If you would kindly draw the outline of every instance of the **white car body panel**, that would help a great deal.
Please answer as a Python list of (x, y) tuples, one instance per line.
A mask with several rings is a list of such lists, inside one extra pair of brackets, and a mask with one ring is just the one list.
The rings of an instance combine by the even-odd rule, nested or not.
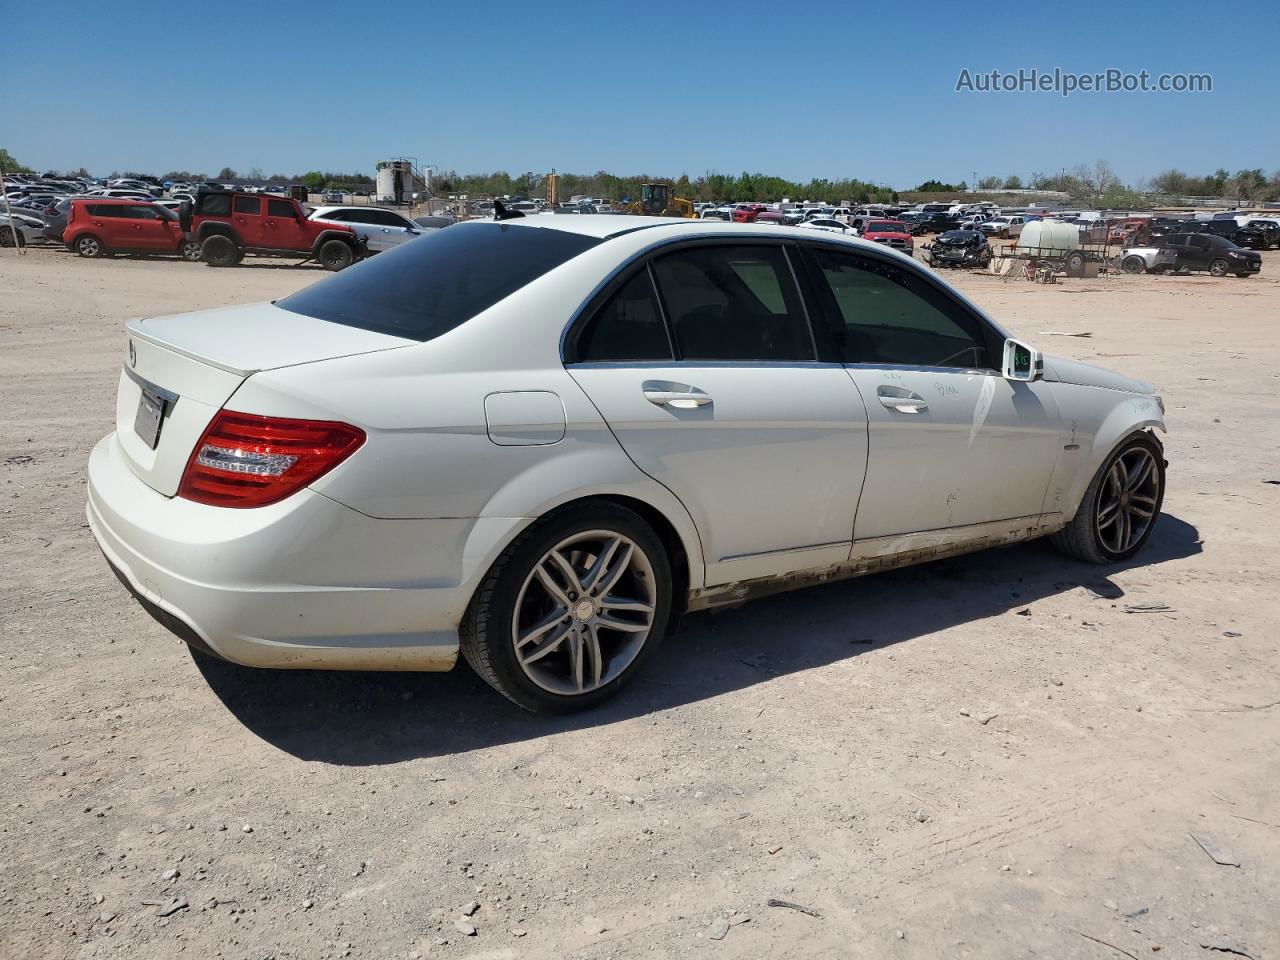
[[(797, 363), (680, 362), (564, 365), (561, 342), (574, 318), (618, 269), (666, 244), (696, 237), (738, 242), (745, 236), (842, 244), (932, 277), (923, 267), (879, 244), (767, 225), (702, 223), (613, 215), (516, 219), (509, 229), (552, 229), (608, 238), (446, 333), (423, 342), (313, 319), (266, 303), (130, 322), (134, 360), (120, 380), (116, 431), (95, 448), (89, 465), (89, 522), (104, 551), (132, 590), (188, 627), (199, 643), (235, 662), (261, 666), (448, 670), (457, 656), (457, 627), (479, 582), (505, 548), (540, 516), (584, 497), (618, 498), (667, 525), (688, 562), (689, 602), (695, 608), (746, 596), (753, 584), (866, 570), (1049, 532), (1069, 520), (1103, 458), (1132, 431), (1163, 427), (1162, 405), (1148, 385), (1084, 364), (1046, 357), (1042, 382), (1010, 382), (990, 371)], [(345, 421), (366, 432), (365, 446), (310, 486), (271, 506), (239, 510), (207, 506), (173, 496), (196, 441), (219, 408), (266, 416)], [(178, 394), (153, 451), (131, 429), (144, 383)], [(659, 407), (643, 396), (646, 379), (699, 388), (713, 403), (685, 411)], [(884, 384), (927, 396), (929, 412), (906, 415), (877, 401)], [(1000, 327), (956, 294), (1002, 337)]]
[[(1052, 388), (1045, 383), (1013, 383), (991, 371), (849, 365), (849, 370), (865, 401), (870, 421), (869, 442), (872, 450), (854, 532), (858, 540), (1039, 515), (1061, 450), (1059, 412)], [(905, 391), (923, 398), (928, 404), (916, 414), (882, 405), (879, 393), (900, 394)]]

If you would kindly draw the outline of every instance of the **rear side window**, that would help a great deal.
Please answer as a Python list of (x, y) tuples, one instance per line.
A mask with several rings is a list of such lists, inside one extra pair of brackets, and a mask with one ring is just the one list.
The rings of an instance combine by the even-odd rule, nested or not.
[(501, 223), (466, 224), (435, 232), (364, 261), (278, 301), (276, 305), (293, 312), (336, 323), (420, 341), (429, 341), (460, 325), (546, 273), (602, 242), (598, 239), (559, 230)]
[(672, 350), (648, 270), (642, 269), (616, 292), (595, 314), (580, 336), (577, 345), (577, 359), (581, 362), (672, 360)]
[(815, 353), (801, 301), (782, 248), (762, 245), (698, 247), (663, 256), (654, 262), (655, 275), (681, 360), (814, 360)]
[(198, 210), (199, 214), (214, 216), (222, 216), (229, 215), (231, 211), (231, 195), (223, 193), (207, 193), (200, 196)]
[(259, 215), (261, 211), (261, 199), (257, 197), (239, 196), (234, 197), (234, 209), (236, 213), (250, 215)]
[(123, 206), (114, 204), (86, 204), (85, 209), (89, 216), (103, 218), (119, 218), (128, 216), (121, 212), (125, 209)]
[(268, 199), (268, 216), (293, 218), (295, 210), (292, 204), (286, 200)]

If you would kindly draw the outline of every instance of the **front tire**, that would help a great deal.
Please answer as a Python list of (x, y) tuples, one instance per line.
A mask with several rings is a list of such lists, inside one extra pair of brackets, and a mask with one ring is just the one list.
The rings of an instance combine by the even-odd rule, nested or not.
[(1138, 433), (1129, 437), (1109, 456), (1093, 479), (1072, 521), (1062, 530), (1051, 536), (1051, 543), (1068, 555), (1090, 563), (1107, 564), (1120, 562), (1134, 555), (1150, 537), (1160, 513), (1165, 487), (1165, 468), (1162, 448), (1148, 434)]
[(1141, 257), (1135, 256), (1131, 256), (1124, 259), (1121, 266), (1122, 271), (1127, 274), (1140, 274), (1146, 272), (1146, 266), (1145, 262)]
[(519, 536), (497, 560), (475, 594), (461, 625), (461, 650), (469, 665), (495, 689), (523, 708), (535, 712), (567, 713), (592, 707), (617, 694), (659, 644), (670, 619), (673, 589), (670, 562), (661, 540), (641, 517), (620, 505), (601, 503), (542, 519)]

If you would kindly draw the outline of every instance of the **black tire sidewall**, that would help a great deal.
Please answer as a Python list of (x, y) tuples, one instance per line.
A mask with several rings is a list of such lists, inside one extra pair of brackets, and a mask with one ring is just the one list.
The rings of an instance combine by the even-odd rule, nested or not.
[[(201, 245), (201, 259), (209, 265), (216, 267), (232, 266), (237, 262), (236, 255), (236, 245), (232, 239), (220, 234), (216, 234), (205, 239)], [(230, 252), (224, 257), (218, 252), (224, 248)]]
[[(627, 684), (660, 644), (668, 628), (672, 603), (672, 576), (669, 558), (661, 540), (644, 520), (628, 509), (611, 504), (604, 504), (547, 519), (515, 543), (497, 579), (483, 635), (488, 646), (489, 662), (508, 696), (527, 709), (539, 712), (566, 713), (592, 707), (612, 697)], [(654, 626), (643, 647), (632, 662), (618, 677), (599, 689), (579, 696), (557, 695), (544, 690), (527, 677), (517, 661), (510, 628), (516, 599), (532, 568), (552, 546), (575, 534), (596, 529), (607, 529), (627, 536), (639, 545), (647, 555), (657, 581)]]
[[(319, 261), (326, 270), (339, 271), (351, 265), (354, 261), (354, 254), (349, 245), (339, 240), (330, 239), (322, 244), (317, 252)], [(340, 257), (333, 255), (338, 249), (343, 253)], [(332, 256), (333, 262), (329, 262)]]
[[(1159, 520), (1166, 488), (1166, 471), (1163, 450), (1155, 441), (1145, 434), (1136, 434), (1129, 437), (1114, 450), (1097, 472), (1087, 503), (1087, 519), (1090, 540), (1100, 556), (1108, 563), (1122, 562), (1135, 554), (1147, 543)], [(1149, 451), (1154, 457), (1159, 480), (1158, 490), (1151, 523), (1138, 542), (1122, 552), (1113, 552), (1106, 547), (1097, 531), (1096, 518), (1098, 500), (1101, 495), (1107, 473), (1118, 458), (1139, 446)]]

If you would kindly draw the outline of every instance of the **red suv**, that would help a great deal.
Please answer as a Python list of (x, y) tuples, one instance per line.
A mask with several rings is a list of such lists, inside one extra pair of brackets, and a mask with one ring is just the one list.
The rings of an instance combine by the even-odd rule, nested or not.
[(895, 220), (869, 219), (862, 229), (861, 235), (863, 239), (884, 244), (900, 251), (910, 256), (913, 255), (914, 243), (908, 227), (905, 223)]
[(101, 257), (117, 252), (178, 254), (189, 260), (199, 260), (199, 245), (187, 239), (176, 215), (169, 210), (152, 203), (140, 200), (97, 198), (74, 198), (71, 202), (62, 238), (67, 248), (84, 257)]
[(763, 203), (738, 203), (732, 211), (733, 222), (748, 223), (755, 222), (759, 213), (768, 209), (767, 205)]
[(246, 252), (303, 255), (332, 271), (340, 270), (367, 254), (365, 243), (348, 225), (309, 220), (294, 199), (260, 194), (229, 191), (200, 191), (193, 203), (183, 203), (180, 221), (191, 241), (199, 244), (200, 258), (212, 266), (232, 266), (240, 263)]

